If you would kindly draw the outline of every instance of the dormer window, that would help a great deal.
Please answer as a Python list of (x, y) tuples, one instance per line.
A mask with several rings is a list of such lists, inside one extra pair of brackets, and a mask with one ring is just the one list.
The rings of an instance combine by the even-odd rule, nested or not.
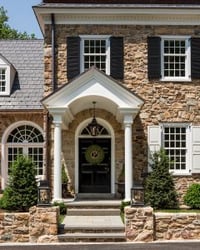
[(0, 96), (3, 96), (10, 95), (14, 79), (16, 71), (12, 64), (8, 62), (8, 60), (4, 57), (1, 54), (0, 57)]
[(0, 68), (0, 93), (5, 93), (6, 91), (6, 69), (4, 68)]

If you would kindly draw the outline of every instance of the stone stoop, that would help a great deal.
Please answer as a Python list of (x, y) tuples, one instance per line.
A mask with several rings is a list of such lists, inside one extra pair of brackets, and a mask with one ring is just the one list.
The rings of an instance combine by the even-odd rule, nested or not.
[(77, 201), (69, 203), (66, 203), (67, 207), (67, 215), (63, 222), (64, 226), (59, 235), (58, 236), (59, 242), (122, 242), (126, 241), (124, 224), (122, 223), (120, 215), (120, 201), (93, 201)]

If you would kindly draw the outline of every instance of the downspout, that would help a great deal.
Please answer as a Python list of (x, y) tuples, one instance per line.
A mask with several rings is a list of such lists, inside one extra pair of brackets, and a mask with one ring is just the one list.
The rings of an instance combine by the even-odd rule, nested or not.
[(55, 91), (57, 87), (56, 81), (55, 66), (56, 68), (55, 59), (56, 55), (55, 52), (55, 21), (54, 14), (51, 14), (51, 37), (52, 53), (52, 92), (54, 92)]

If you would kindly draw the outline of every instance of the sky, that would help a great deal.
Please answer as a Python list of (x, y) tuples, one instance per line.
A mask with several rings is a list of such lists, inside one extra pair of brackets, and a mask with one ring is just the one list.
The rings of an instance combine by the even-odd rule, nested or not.
[(8, 23), (10, 27), (15, 29), (19, 31), (20, 32), (27, 32), (30, 36), (30, 34), (34, 33), (36, 38), (43, 38), (36, 18), (34, 13), (32, 9), (32, 6), (36, 5), (41, 3), (41, 0), (0, 0), (0, 6), (3, 6), (6, 11), (7, 11), (7, 15), (9, 18)]

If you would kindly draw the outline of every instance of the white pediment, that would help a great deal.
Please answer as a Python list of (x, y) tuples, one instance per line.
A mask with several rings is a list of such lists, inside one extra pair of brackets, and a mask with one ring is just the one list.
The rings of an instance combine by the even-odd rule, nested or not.
[(112, 113), (120, 121), (121, 117), (124, 112), (129, 113), (138, 113), (143, 102), (142, 100), (122, 85), (95, 68), (91, 68), (90, 70), (82, 74), (71, 82), (65, 85), (59, 89), (54, 93), (45, 98), (43, 101), (44, 106), (52, 113), (58, 112), (63, 113), (63, 112), (67, 113), (70, 120), (79, 112), (83, 110), (92, 108), (92, 102), (95, 101), (96, 103), (96, 108), (104, 109)]

